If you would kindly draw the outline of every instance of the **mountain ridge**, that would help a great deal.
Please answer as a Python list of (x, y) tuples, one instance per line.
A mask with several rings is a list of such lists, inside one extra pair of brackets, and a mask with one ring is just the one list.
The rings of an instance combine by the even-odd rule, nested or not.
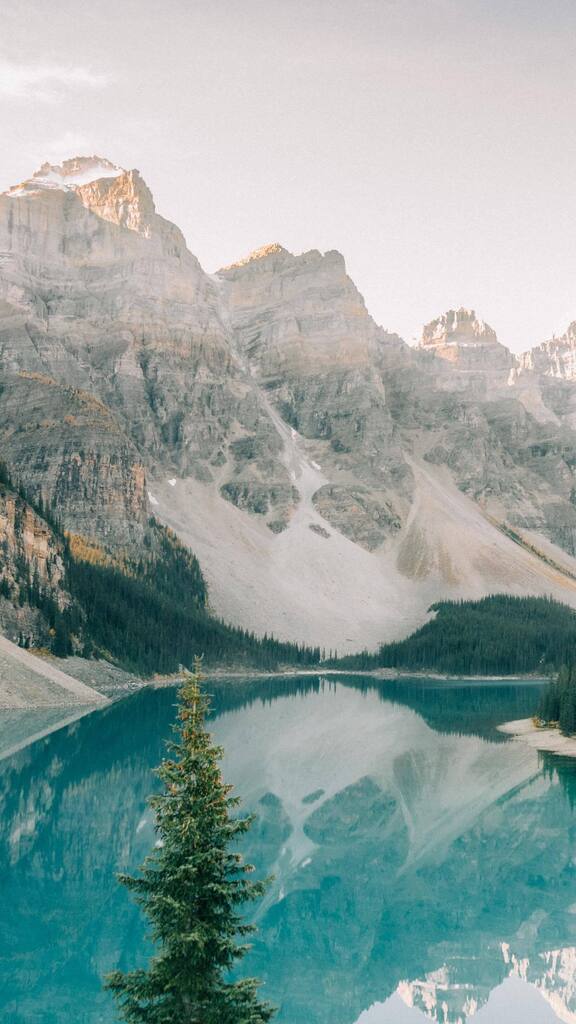
[[(53, 511), (65, 528), (112, 551), (137, 548), (150, 513), (172, 526), (200, 559), (214, 609), (234, 624), (328, 647), (344, 636), (345, 651), (400, 638), (425, 620), (432, 601), (496, 592), (547, 594), (576, 604), (572, 582), (535, 553), (552, 544), (571, 573), (576, 565), (576, 390), (569, 375), (554, 374), (547, 348), (531, 359), (514, 356), (472, 310), (452, 309), (427, 325), (416, 348), (374, 322), (338, 251), (291, 253), (275, 241), (211, 275), (205, 273), (178, 228), (160, 216), (142, 176), (98, 157), (78, 158), (50, 166), (0, 197), (0, 454), (15, 480)], [(526, 537), (525, 551), (505, 533), (508, 528)]]

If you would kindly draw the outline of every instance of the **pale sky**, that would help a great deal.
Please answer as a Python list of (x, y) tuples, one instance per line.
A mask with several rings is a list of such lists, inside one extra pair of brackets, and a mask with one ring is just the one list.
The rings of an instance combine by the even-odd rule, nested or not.
[(519, 351), (560, 332), (576, 314), (576, 7), (574, 0), (161, 0), (2, 0), (0, 7), (0, 190), (29, 176), (43, 160), (96, 153), (127, 167), (138, 167), (154, 193), (158, 211), (181, 226), (190, 247), (209, 273), (268, 242), (278, 241), (292, 251), (339, 249), (375, 320), (411, 341), (424, 322), (455, 305), (471, 306), (495, 328), (502, 342)]

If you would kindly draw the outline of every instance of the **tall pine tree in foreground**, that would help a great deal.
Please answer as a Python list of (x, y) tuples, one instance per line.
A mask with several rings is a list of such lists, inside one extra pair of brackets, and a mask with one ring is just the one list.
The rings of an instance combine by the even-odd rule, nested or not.
[(170, 755), (157, 770), (165, 790), (150, 800), (155, 812), (159, 843), (143, 864), (139, 877), (121, 876), (119, 880), (131, 890), (152, 924), (151, 935), (159, 950), (145, 969), (110, 974), (105, 985), (115, 994), (122, 1018), (130, 1024), (263, 1024), (272, 1018), (276, 1010), (258, 999), (256, 979), (231, 980), (230, 971), (248, 948), (241, 940), (255, 929), (244, 923), (238, 908), (262, 896), (267, 883), (251, 881), (248, 877), (252, 869), (234, 849), (235, 842), (250, 829), (252, 818), (234, 816), (239, 800), (230, 794), (232, 787), (224, 783), (220, 770), (221, 748), (215, 747), (204, 725), (209, 703), (200, 688), (201, 676), (198, 662), (194, 674), (187, 677), (180, 691), (175, 740), (168, 745)]

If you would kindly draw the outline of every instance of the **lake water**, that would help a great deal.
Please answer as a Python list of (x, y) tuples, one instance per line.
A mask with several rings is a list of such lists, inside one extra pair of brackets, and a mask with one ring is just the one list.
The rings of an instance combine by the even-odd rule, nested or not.
[[(455, 1024), (473, 1017), (476, 1024), (541, 1024), (576, 1021), (576, 768), (573, 762), (542, 755), (495, 732), (495, 723), (529, 715), (538, 699), (538, 686), (423, 682), (373, 683), (351, 677), (334, 682), (317, 678), (214, 685), (213, 733), (226, 750), (224, 772), (259, 818), (246, 844), (258, 870), (276, 878), (256, 916), (259, 931), (244, 970), (265, 980), (264, 995), (280, 1007), (279, 1024), (416, 1024), (430, 1019)], [(175, 690), (145, 691), (78, 720), (0, 760), (0, 1019), (3, 1024), (110, 1024), (117, 1019), (110, 998), (101, 991), (100, 979), (109, 969), (143, 963), (147, 950), (140, 913), (114, 878), (115, 871), (135, 868), (152, 846), (155, 837), (146, 799), (174, 714)], [(41, 734), (45, 724), (31, 715), (30, 734)]]

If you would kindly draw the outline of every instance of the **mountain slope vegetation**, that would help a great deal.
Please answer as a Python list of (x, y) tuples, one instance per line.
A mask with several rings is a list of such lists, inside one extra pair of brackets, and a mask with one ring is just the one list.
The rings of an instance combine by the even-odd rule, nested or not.
[(576, 647), (576, 611), (547, 597), (517, 597), (501, 594), (474, 601), (439, 602), (430, 607), (434, 617), (405, 640), (382, 645), (377, 653), (366, 652), (343, 658), (335, 663), (341, 668), (367, 670), (386, 667), (417, 671), (431, 671), (454, 674), (493, 675), (509, 675), (527, 673), (545, 673), (572, 661)]
[(248, 666), (271, 670), (283, 665), (314, 666), (320, 661), (320, 650), (256, 635), (227, 625), (211, 613), (206, 585), (197, 559), (172, 532), (151, 517), (148, 522), (139, 556), (129, 555), (113, 557), (102, 548), (79, 536), (65, 533), (54, 515), (12, 483), (8, 469), (0, 462), (0, 500), (4, 494), (13, 502), (20, 520), (26, 514), (50, 540), (59, 574), (50, 566), (41, 574), (36, 561), (24, 559), (19, 546), (9, 562), (10, 553), (6, 541), (0, 584), (0, 598), (36, 612), (31, 633), (21, 628), (19, 640), (24, 647), (47, 646), (60, 658), (75, 653), (103, 656), (140, 675), (171, 674), (202, 656), (208, 664)]

